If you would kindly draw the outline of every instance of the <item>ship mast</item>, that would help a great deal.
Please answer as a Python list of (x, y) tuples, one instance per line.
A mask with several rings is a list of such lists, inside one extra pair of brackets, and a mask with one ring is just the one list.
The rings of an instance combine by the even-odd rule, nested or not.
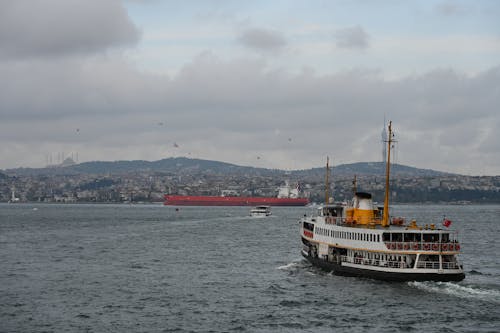
[(329, 165), (329, 157), (327, 156), (326, 170), (325, 183), (325, 204), (326, 206), (329, 202), (329, 190), (330, 186), (329, 181), (329, 172), (330, 174)]
[(384, 202), (384, 207), (382, 225), (384, 227), (388, 227), (389, 225), (389, 193), (390, 189), (389, 188), (390, 166), (390, 160), (391, 148), (393, 140), (392, 125), (392, 121), (389, 121), (388, 129), (389, 133), (388, 134), (387, 145), (388, 149), (387, 150), (386, 173), (385, 195)]

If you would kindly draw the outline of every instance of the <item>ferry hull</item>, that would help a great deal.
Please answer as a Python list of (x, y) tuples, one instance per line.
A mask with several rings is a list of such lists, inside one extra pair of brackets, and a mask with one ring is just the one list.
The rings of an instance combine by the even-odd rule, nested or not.
[(189, 206), (257, 206), (261, 205), (274, 206), (306, 206), (309, 202), (307, 198), (278, 198), (256, 197), (231, 197), (209, 196), (193, 196), (171, 195), (164, 195), (164, 205)]
[(394, 272), (378, 271), (374, 270), (357, 268), (326, 261), (319, 258), (314, 258), (302, 252), (302, 255), (312, 264), (326, 271), (331, 272), (336, 275), (347, 276), (372, 278), (373, 279), (388, 281), (397, 281), (401, 282), (408, 281), (437, 281), (443, 282), (462, 281), (465, 277), (465, 273), (404, 273)]

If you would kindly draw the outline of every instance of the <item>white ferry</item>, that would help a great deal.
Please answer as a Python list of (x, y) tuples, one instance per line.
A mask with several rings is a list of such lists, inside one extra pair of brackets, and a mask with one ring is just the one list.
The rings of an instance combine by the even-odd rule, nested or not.
[[(371, 193), (356, 192), (351, 202), (347, 203), (326, 204), (318, 209), (314, 216), (305, 215), (300, 221), (300, 231), (302, 242), (302, 255), (313, 264), (338, 275), (359, 276), (391, 281), (459, 281), (465, 278), (463, 268), (458, 258), (461, 248), (456, 232), (446, 228), (439, 228), (434, 224), (418, 225), (415, 220), (407, 221), (403, 218), (389, 218), (388, 200), (389, 196), (390, 150), (392, 142), (391, 122), (389, 123), (388, 158), (386, 169), (386, 185), (384, 207), (378, 207), (373, 204)], [(327, 183), (328, 181), (328, 162), (327, 164)]]
[(253, 207), (250, 211), (250, 215), (253, 217), (264, 217), (272, 215), (270, 206), (255, 206), (257, 207)]

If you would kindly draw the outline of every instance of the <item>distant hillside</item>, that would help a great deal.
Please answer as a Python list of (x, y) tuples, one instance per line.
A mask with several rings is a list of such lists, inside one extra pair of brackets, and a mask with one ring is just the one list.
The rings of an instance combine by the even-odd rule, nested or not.
[[(386, 166), (384, 162), (357, 162), (359, 163), (345, 164), (331, 167), (331, 174), (334, 176), (355, 176), (353, 175), (364, 176), (377, 175), (384, 176)], [(415, 177), (431, 176), (432, 177), (436, 176), (451, 175), (450, 173), (441, 172), (429, 169), (423, 169), (397, 164), (391, 164), (391, 175)], [(325, 174), (325, 167), (320, 167), (307, 170), (296, 171), (297, 174), (303, 174), (308, 176)]]
[(280, 172), (276, 170), (235, 165), (229, 163), (207, 160), (180, 157), (178, 158), (169, 158), (156, 161), (146, 161), (142, 160), (126, 161), (111, 161), (113, 162), (100, 161), (86, 162), (69, 166), (61, 167), (33, 168), (24, 168), (8, 169), (4, 171), (8, 174), (13, 175), (66, 175), (89, 174), (101, 175), (110, 174), (125, 174), (139, 172), (183, 173), (187, 172), (191, 173), (195, 172), (217, 174), (271, 174)]
[[(181, 173), (189, 173), (243, 175), (241, 174), (251, 175), (270, 176), (279, 174), (283, 174), (287, 171), (281, 170), (240, 166), (228, 163), (208, 160), (194, 159), (181, 157), (177, 158), (169, 158), (156, 161), (145, 161), (141, 160), (129, 161), (118, 161), (108, 162), (102, 161), (86, 162), (69, 166), (61, 167), (35, 168), (21, 168), (4, 170), (6, 174), (23, 176), (32, 175), (66, 175), (89, 174), (99, 175), (114, 174), (125, 174), (138, 172)], [(384, 175), (385, 171), (385, 164), (382, 162), (358, 162), (360, 163), (345, 164), (336, 166), (331, 169), (333, 176), (370, 175)], [(422, 169), (396, 164), (391, 166), (391, 175), (418, 176), (433, 176), (448, 175), (450, 174), (428, 169)], [(299, 170), (290, 172), (295, 176), (300, 177), (307, 177), (323, 175), (325, 171), (324, 167), (319, 167), (306, 170)]]

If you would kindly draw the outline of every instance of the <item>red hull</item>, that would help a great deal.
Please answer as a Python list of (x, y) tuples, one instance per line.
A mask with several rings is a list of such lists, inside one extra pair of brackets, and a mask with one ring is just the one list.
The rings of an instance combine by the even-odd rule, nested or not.
[(171, 195), (164, 195), (165, 200), (164, 205), (193, 206), (256, 206), (260, 205), (277, 206), (306, 206), (310, 201), (306, 198), (278, 198), (256, 197), (232, 197), (210, 196), (193, 196)]

